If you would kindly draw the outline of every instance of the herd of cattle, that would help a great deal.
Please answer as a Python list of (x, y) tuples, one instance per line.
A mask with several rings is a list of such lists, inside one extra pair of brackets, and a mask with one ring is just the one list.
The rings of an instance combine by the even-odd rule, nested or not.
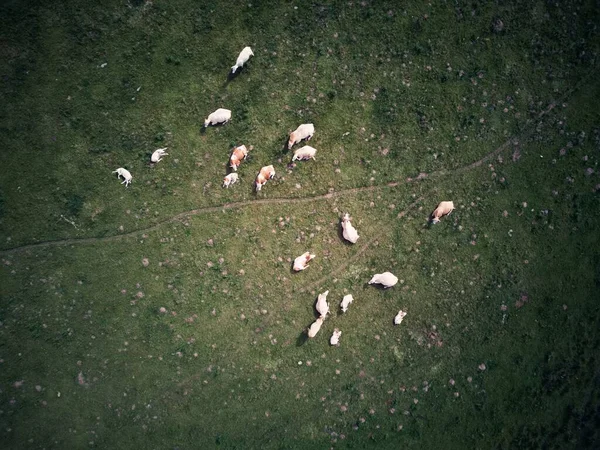
[[(238, 181), (237, 171), (241, 163), (248, 156), (248, 150), (244, 144), (233, 148), (230, 157), (230, 167), (233, 171), (226, 175), (223, 181), (223, 187), (227, 188)], [(309, 327), (307, 333), (309, 338), (315, 337), (329, 312), (329, 305), (326, 300), (330, 291), (326, 291), (318, 295), (315, 308), (319, 316)], [(290, 133), (287, 147), (289, 151), (295, 145), (305, 140), (310, 140), (315, 132), (314, 124), (302, 124)], [(227, 123), (231, 118), (231, 110), (219, 108), (208, 116), (204, 123), (204, 128), (214, 125), (221, 125)], [(346, 213), (341, 219), (342, 234), (345, 240), (353, 244), (357, 242), (360, 236), (352, 224), (350, 215)], [(275, 170), (272, 164), (261, 168), (255, 179), (255, 190), (260, 191), (265, 184), (275, 176)], [(385, 289), (392, 287), (398, 282), (398, 278), (390, 272), (385, 272), (374, 275), (368, 283), (381, 285)], [(442, 201), (433, 212), (430, 219), (433, 224), (439, 222), (440, 218), (451, 213), (454, 208), (453, 201)], [(294, 259), (293, 269), (296, 273), (305, 270), (317, 255), (307, 252)], [(315, 159), (316, 149), (310, 146), (306, 145), (295, 150), (291, 161)], [(232, 68), (232, 74), (240, 68), (254, 55), (250, 47), (245, 47), (240, 53), (235, 64)], [(121, 167), (112, 172), (123, 179), (122, 184), (129, 185), (133, 179), (132, 174), (126, 169)], [(168, 155), (167, 148), (159, 148), (152, 153), (150, 160), (155, 164), (162, 160), (164, 156)], [(340, 304), (341, 310), (345, 313), (353, 299), (352, 295), (345, 295)], [(339, 340), (342, 333), (337, 327), (330, 338), (331, 345), (339, 345)], [(399, 325), (406, 315), (405, 311), (400, 310), (394, 319), (394, 324)]]

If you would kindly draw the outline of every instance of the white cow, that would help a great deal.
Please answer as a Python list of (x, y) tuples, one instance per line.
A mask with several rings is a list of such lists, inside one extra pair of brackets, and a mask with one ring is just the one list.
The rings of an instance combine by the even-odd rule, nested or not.
[(308, 160), (312, 159), (315, 160), (315, 155), (317, 151), (316, 149), (310, 146), (307, 145), (295, 150), (292, 160), (292, 161), (301, 160)]
[(432, 224), (437, 224), (440, 220), (440, 218), (451, 213), (455, 209), (452, 201), (442, 201), (434, 211), (432, 214)]
[(163, 156), (168, 155), (167, 151), (166, 153), (167, 148), (162, 148), (154, 151), (151, 156), (151, 161), (152, 163), (156, 163), (160, 161), (160, 159), (161, 161)]
[(316, 257), (316, 255), (309, 252), (305, 252), (305, 253), (298, 257), (294, 260), (293, 270), (296, 271), (301, 271), (305, 269), (309, 266), (309, 262)]
[(205, 128), (211, 125), (215, 125), (223, 123), (227, 123), (231, 117), (231, 110), (220, 108), (210, 114), (203, 124)]
[(341, 223), (343, 230), (343, 237), (348, 241), (355, 244), (359, 237), (357, 230), (353, 226), (350, 221), (351, 219), (348, 213), (346, 213), (343, 218)]
[(398, 283), (398, 278), (389, 272), (385, 272), (380, 274), (375, 274), (369, 282), (369, 284), (380, 284), (384, 286), (384, 288), (389, 288), (393, 286)]
[(302, 124), (294, 131), (290, 133), (288, 144), (288, 149), (292, 149), (290, 148), (297, 143), (302, 141), (302, 140), (306, 139), (310, 140), (315, 132), (314, 124)]
[(113, 173), (117, 173), (118, 178), (119, 176), (123, 177), (124, 181), (120, 184), (124, 184), (127, 186), (126, 187), (130, 184), (132, 180), (132, 176), (130, 172), (127, 169), (123, 168), (119, 168), (112, 172)]
[(232, 66), (232, 73), (236, 73), (237, 69), (243, 67), (244, 64), (249, 60), (250, 56), (254, 56), (252, 49), (248, 46), (247, 45), (240, 53), (234, 66)]
[(330, 339), (330, 344), (332, 345), (339, 346), (339, 340), (342, 333), (339, 329), (335, 328), (333, 333)]
[(321, 315), (319, 316), (324, 319), (325, 317), (329, 312), (329, 306), (326, 300), (329, 290), (328, 290), (323, 293), (319, 294), (318, 297), (316, 304), (316, 308), (317, 312)]
[(235, 173), (231, 173), (224, 177), (223, 186), (225, 188), (227, 188), (238, 181), (238, 174), (234, 172)]
[(316, 319), (316, 321), (309, 327), (308, 332), (308, 337), (310, 338), (314, 338), (320, 329), (323, 323), (324, 319), (320, 317)]
[(407, 314), (408, 313), (401, 310), (400, 310), (398, 314), (395, 316), (394, 320), (394, 324), (397, 325), (401, 324), (401, 323)]
[(341, 305), (342, 312), (346, 312), (348, 308), (349, 304), (353, 302), (353, 296), (349, 294), (343, 297), (342, 301), (340, 307)]
[(260, 191), (262, 187), (268, 180), (272, 179), (275, 175), (275, 171), (273, 165), (271, 165), (262, 167), (256, 179), (256, 191)]

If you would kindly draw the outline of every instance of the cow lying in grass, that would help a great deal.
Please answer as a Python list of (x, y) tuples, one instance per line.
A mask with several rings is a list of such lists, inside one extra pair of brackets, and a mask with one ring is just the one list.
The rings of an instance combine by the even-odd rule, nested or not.
[(432, 225), (439, 222), (441, 217), (448, 215), (455, 209), (452, 201), (442, 201), (438, 206), (433, 212), (431, 218)]
[(305, 139), (310, 140), (314, 133), (315, 129), (313, 124), (302, 124), (294, 131), (290, 133), (288, 144), (288, 149), (291, 149), (295, 144), (300, 142)]
[(245, 145), (240, 145), (242, 146), (235, 147), (232, 152), (230, 159), (230, 166), (232, 170), (237, 171), (237, 169), (241, 163), (248, 155), (248, 151)]
[(385, 288), (389, 288), (393, 286), (398, 283), (398, 278), (389, 272), (385, 272), (380, 274), (375, 274), (372, 278), (368, 283), (371, 284), (381, 284)]
[(293, 270), (296, 271), (301, 271), (309, 267), (309, 262), (316, 257), (316, 255), (309, 252), (305, 252), (305, 253), (298, 257), (294, 260)]
[(231, 111), (223, 108), (219, 108), (208, 116), (204, 123), (205, 128), (211, 125), (223, 124), (228, 122), (231, 118)]
[(256, 191), (260, 191), (267, 181), (271, 179), (275, 176), (275, 171), (273, 165), (264, 166), (260, 171), (256, 178)]
[(130, 172), (127, 169), (123, 168), (119, 168), (112, 172), (113, 173), (117, 173), (118, 178), (119, 177), (123, 177), (123, 181), (124, 180), (121, 184), (125, 184), (127, 186), (126, 187), (130, 184), (132, 180), (132, 176)]

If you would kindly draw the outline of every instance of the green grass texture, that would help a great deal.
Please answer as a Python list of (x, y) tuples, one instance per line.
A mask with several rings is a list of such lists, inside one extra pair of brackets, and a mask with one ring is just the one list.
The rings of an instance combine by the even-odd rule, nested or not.
[[(600, 447), (600, 89), (598, 65), (600, 9), (597, 1), (349, 1), (57, 0), (5, 0), (0, 6), (0, 443), (1, 449), (313, 449), (336, 448), (405, 449), (594, 449)], [(243, 144), (251, 151), (238, 169), (239, 183), (223, 189), (231, 148)], [(315, 298), (328, 289), (330, 312), (316, 338), (307, 338), (307, 328), (316, 320)], [(313, 139), (287, 150), (288, 134), (302, 123), (314, 123)], [(361, 238), (353, 245), (343, 241), (340, 220), (348, 212)], [(218, 107), (232, 110), (230, 123), (202, 128), (205, 118)], [(400, 282), (388, 290), (367, 284), (374, 273), (393, 272)], [(456, 209), (434, 226), (428, 219), (440, 201), (453, 201)], [(317, 148), (316, 160), (291, 162), (294, 149), (306, 144)], [(254, 177), (266, 165), (273, 165), (277, 175), (256, 193)], [(294, 274), (291, 262), (307, 250), (317, 255), (306, 270)], [(229, 73), (240, 51), (250, 45), (255, 55), (233, 76)], [(113, 172), (121, 166), (133, 174), (132, 184), (125, 187)], [(169, 155), (152, 165), (151, 152), (167, 146)], [(355, 299), (344, 314), (338, 306), (346, 293)], [(329, 344), (335, 328), (342, 331), (339, 347)], [(400, 309), (408, 313), (400, 326), (392, 322)]]

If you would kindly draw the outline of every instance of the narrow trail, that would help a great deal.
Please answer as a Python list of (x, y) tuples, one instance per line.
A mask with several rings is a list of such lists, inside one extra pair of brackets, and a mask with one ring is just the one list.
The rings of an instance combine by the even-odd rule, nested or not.
[[(225, 210), (232, 210), (252, 206), (258, 206), (284, 204), (298, 204), (331, 199), (346, 195), (364, 192), (370, 192), (386, 188), (391, 188), (420, 181), (427, 178), (433, 178), (464, 173), (477, 168), (499, 155), (510, 147), (518, 137), (512, 136), (499, 146), (478, 160), (465, 166), (450, 170), (440, 170), (429, 173), (421, 173), (414, 178), (389, 182), (383, 185), (367, 186), (341, 190), (309, 197), (297, 198), (281, 198), (250, 200), (226, 203), (221, 205), (200, 208), (186, 211), (164, 219), (148, 227), (121, 234), (101, 237), (89, 237), (42, 241), (30, 244), (26, 244), (7, 249), (0, 250), (0, 256), (4, 256), (38, 248), (117, 241), (136, 236), (142, 233), (153, 231), (166, 224), (183, 220), (189, 217), (217, 212)], [(563, 102), (581, 87), (595, 73), (592, 71), (583, 78), (578, 84), (566, 92), (560, 99), (553, 102), (545, 109), (539, 113), (535, 119), (530, 119), (527, 129), (520, 134), (521, 141), (534, 132), (537, 121), (554, 109), (556, 105)]]
[[(332, 277), (341, 273), (352, 263), (356, 260), (374, 243), (379, 240), (377, 238), (373, 238), (361, 246), (358, 251), (343, 263), (324, 276), (310, 284), (300, 289), (299, 292), (303, 293), (316, 288)], [(424, 199), (424, 197), (419, 197), (404, 210), (399, 213), (397, 217), (401, 218), (403, 217)]]

